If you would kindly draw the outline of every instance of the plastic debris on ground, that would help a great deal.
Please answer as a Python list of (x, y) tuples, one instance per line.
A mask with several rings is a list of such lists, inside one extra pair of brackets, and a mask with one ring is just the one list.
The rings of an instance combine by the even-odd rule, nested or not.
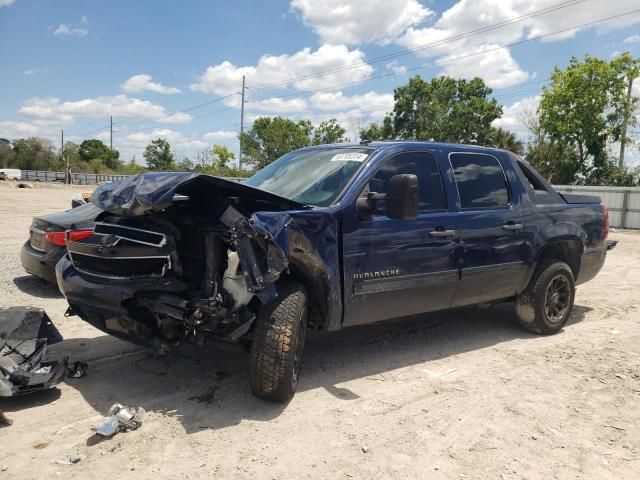
[(8, 397), (26, 394), (51, 388), (62, 381), (67, 371), (66, 361), (60, 362), (45, 362), (45, 354), (48, 346), (63, 341), (62, 336), (42, 309), (31, 307), (11, 307), (0, 309), (0, 397)]
[(104, 418), (102, 422), (93, 428), (96, 433), (102, 436), (110, 437), (121, 431), (125, 431), (134, 430), (140, 427), (143, 421), (145, 411), (142, 407), (134, 408), (118, 404), (113, 404), (107, 413), (108, 417)]
[(78, 379), (86, 376), (88, 369), (88, 364), (84, 362), (76, 361), (73, 366), (69, 369), (68, 376), (70, 378), (74, 378)]

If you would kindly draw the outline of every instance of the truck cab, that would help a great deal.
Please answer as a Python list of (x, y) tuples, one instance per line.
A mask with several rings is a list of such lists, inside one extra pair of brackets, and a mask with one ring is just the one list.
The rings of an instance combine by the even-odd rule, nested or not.
[(424, 142), (399, 141), (311, 147), (291, 152), (260, 171), (243, 184), (198, 174), (144, 174), (98, 189), (91, 200), (104, 212), (97, 220), (94, 235), (78, 242), (67, 240), (68, 255), (56, 265), (58, 283), (70, 306), (69, 311), (107, 332), (151, 346), (205, 338), (246, 343), (251, 352), (250, 383), (254, 394), (271, 400), (288, 401), (295, 390), (300, 369), (306, 328), (331, 330), (461, 306), (515, 300), (515, 315), (526, 329), (543, 334), (558, 332), (570, 316), (576, 285), (592, 278), (604, 264), (607, 249), (608, 215), (598, 198), (559, 194), (528, 164), (509, 151), (475, 146)]

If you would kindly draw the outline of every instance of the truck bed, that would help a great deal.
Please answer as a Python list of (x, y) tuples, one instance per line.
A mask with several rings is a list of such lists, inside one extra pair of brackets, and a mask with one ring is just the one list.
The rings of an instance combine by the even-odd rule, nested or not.
[(566, 203), (571, 204), (597, 204), (601, 203), (601, 198), (598, 196), (577, 194), (565, 192), (558, 192), (565, 201)]

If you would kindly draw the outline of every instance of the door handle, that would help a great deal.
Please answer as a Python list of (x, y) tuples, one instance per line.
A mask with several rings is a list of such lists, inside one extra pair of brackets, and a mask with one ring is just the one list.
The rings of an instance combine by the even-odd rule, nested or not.
[(517, 223), (509, 222), (501, 227), (503, 230), (508, 231), (519, 231), (523, 229), (523, 225), (521, 223)]
[(456, 235), (456, 230), (437, 229), (430, 232), (429, 233), (430, 236), (439, 238), (443, 238), (452, 236)]

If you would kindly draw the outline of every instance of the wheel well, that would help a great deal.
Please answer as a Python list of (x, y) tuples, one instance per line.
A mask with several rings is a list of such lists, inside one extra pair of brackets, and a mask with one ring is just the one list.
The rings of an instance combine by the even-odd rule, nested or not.
[(539, 258), (538, 263), (539, 264), (548, 259), (556, 259), (564, 262), (568, 264), (572, 271), (574, 278), (577, 278), (580, 270), (580, 260), (583, 249), (581, 241), (570, 239), (555, 242), (544, 247)]
[(321, 293), (316, 283), (292, 262), (289, 266), (289, 274), (283, 274), (281, 278), (296, 282), (303, 285), (307, 291), (308, 311), (308, 315), (307, 324), (309, 328), (318, 330), (323, 328), (323, 323), (326, 313), (321, 307), (323, 303), (321, 299)]

